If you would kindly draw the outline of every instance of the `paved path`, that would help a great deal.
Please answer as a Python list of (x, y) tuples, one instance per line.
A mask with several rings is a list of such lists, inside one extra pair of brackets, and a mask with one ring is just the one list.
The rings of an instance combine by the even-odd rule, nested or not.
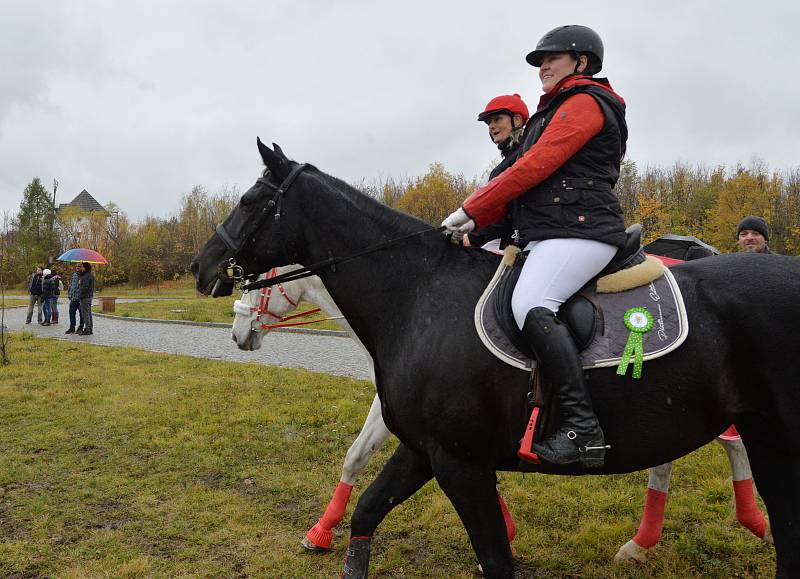
[[(239, 350), (232, 340), (229, 326), (224, 328), (151, 322), (133, 322), (107, 317), (94, 316), (94, 331), (92, 336), (65, 335), (68, 324), (61, 323), (57, 325), (44, 327), (34, 322), (27, 326), (25, 322), (26, 307), (6, 309), (4, 322), (10, 331), (28, 330), (43, 336), (110, 346), (130, 346), (152, 351), (187, 355), (204, 358), (308, 369), (313, 371), (369, 380), (368, 360), (364, 352), (349, 338), (326, 335), (303, 334), (272, 331), (266, 336), (260, 350), (249, 352)], [(67, 317), (66, 307), (59, 304), (62, 323)]]

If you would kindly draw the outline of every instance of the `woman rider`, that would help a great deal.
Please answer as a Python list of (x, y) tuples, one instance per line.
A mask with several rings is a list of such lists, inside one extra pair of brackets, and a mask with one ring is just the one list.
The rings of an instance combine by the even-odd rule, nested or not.
[(588, 467), (602, 467), (606, 444), (586, 387), (579, 354), (566, 326), (555, 317), (560, 305), (605, 267), (625, 241), (624, 224), (620, 205), (613, 191), (627, 139), (624, 100), (614, 92), (607, 80), (591, 77), (602, 69), (603, 45), (598, 34), (585, 26), (561, 26), (547, 33), (525, 59), (538, 69), (543, 91), (537, 111), (526, 126), (518, 159), (512, 166), (472, 194), (442, 225), (462, 234), (498, 221), (506, 212), (506, 204), (513, 200), (515, 208), (513, 239), (517, 245), (529, 251), (512, 297), (512, 310), (517, 324), (542, 367), (546, 377), (555, 389), (563, 414), (561, 428), (551, 437), (532, 448), (543, 460), (560, 465), (579, 461)]
[[(483, 111), (478, 116), (478, 121), (486, 123), (490, 138), (500, 151), (502, 156), (501, 161), (491, 172), (488, 178), (492, 179), (501, 173), (515, 162), (525, 125), (529, 117), (528, 108), (518, 93), (510, 95), (500, 95), (490, 100)], [(455, 236), (454, 240), (466, 246), (481, 246), (502, 236), (503, 232), (508, 230), (510, 226), (503, 222), (490, 225), (481, 231)], [(486, 249), (494, 250), (494, 247)]]

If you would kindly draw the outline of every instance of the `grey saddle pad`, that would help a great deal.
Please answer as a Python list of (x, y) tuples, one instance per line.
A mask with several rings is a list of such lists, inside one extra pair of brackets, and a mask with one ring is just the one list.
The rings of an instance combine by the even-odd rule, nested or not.
[[(669, 269), (665, 269), (664, 274), (648, 285), (617, 293), (598, 294), (597, 298), (603, 312), (604, 328), (598, 330), (587, 348), (580, 352), (584, 369), (615, 366), (619, 363), (630, 333), (624, 322), (624, 313), (630, 308), (645, 307), (654, 317), (653, 329), (643, 335), (643, 361), (647, 361), (665, 355), (680, 346), (688, 335), (688, 322), (685, 307), (679, 287)], [(536, 361), (518, 349), (507, 336), (495, 313), (502, 310), (497, 302), (500, 293), (498, 289), (513, 269), (502, 262), (477, 304), (474, 315), (477, 332), (485, 345), (496, 357), (513, 366), (525, 370), (535, 367)]]

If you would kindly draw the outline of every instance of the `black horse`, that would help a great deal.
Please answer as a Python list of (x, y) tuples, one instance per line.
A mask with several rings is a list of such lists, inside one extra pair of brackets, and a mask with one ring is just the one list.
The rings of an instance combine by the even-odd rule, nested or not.
[(526, 422), (528, 375), (497, 360), (481, 343), (473, 327), (473, 309), (500, 259), (486, 252), (450, 246), (424, 222), (393, 210), (313, 167), (289, 161), (276, 145), (275, 152), (258, 141), (259, 151), (268, 170), (246, 194), (191, 264), (199, 290), (217, 296), (232, 293), (229, 264), (232, 257), (247, 275), (290, 263), (310, 264), (350, 256), (369, 246), (406, 236), (406, 240), (317, 272), (373, 359), (385, 423), (402, 442), (379, 476), (362, 495), (353, 514), (345, 577), (366, 577), (369, 558), (369, 540), (386, 514), (434, 477), (459, 514), (487, 577), (512, 577), (513, 562), (495, 489), (496, 470), (519, 470), (566, 475), (627, 473), (674, 460), (709, 442), (733, 422), (737, 424), (747, 448), (757, 484), (768, 509), (777, 553), (777, 577), (800, 577), (800, 343), (794, 330), (800, 326), (800, 260), (788, 257), (741, 254), (691, 262), (672, 268), (683, 293), (691, 328), (686, 342), (671, 355), (646, 362), (641, 380), (617, 375), (612, 367), (587, 373), (593, 403), (610, 447), (603, 469), (588, 472), (578, 465), (519, 464), (516, 453)]

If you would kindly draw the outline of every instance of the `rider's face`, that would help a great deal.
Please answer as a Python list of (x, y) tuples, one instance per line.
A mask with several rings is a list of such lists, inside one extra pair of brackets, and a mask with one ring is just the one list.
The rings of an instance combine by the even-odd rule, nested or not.
[(549, 53), (543, 57), (539, 71), (539, 77), (542, 83), (542, 88), (543, 92), (548, 92), (560, 82), (560, 81), (576, 71), (576, 64), (578, 64), (578, 72), (581, 72), (585, 67), (585, 56), (581, 56), (581, 62), (577, 63), (572, 54), (568, 53)]
[(499, 144), (506, 140), (510, 135), (513, 129), (511, 116), (505, 113), (499, 113), (489, 117), (485, 122), (487, 123), (490, 137), (495, 144)]

